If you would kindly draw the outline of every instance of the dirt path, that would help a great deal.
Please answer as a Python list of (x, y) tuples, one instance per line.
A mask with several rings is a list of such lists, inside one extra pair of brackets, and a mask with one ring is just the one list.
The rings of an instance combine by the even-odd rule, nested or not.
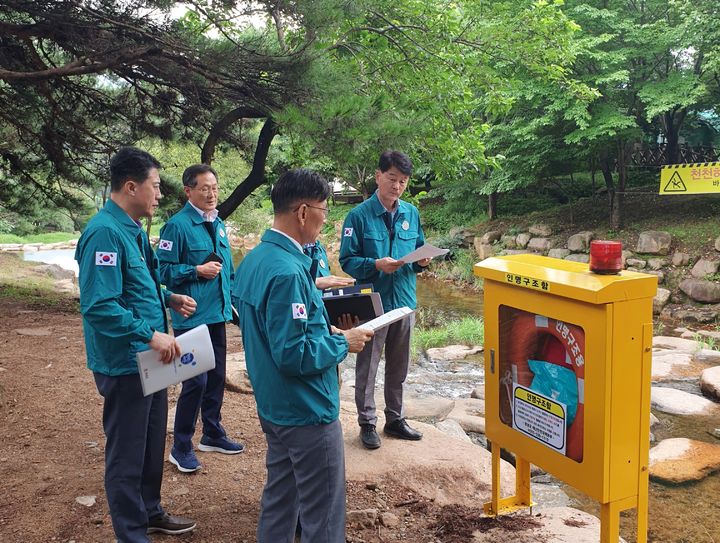
[[(1, 296), (0, 328), (3, 332), (0, 341), (0, 482), (0, 542), (7, 543), (73, 542), (82, 543), (113, 541), (113, 535), (103, 487), (103, 463), (104, 439), (101, 423), (102, 404), (90, 372), (86, 369), (80, 317), (73, 308), (35, 309)], [(192, 516), (199, 523), (196, 531), (181, 538), (153, 536), (154, 541), (221, 542), (255, 542), (255, 529), (265, 472), (264, 465), (265, 443), (257, 419), (253, 396), (227, 392), (223, 422), (230, 434), (246, 443), (247, 451), (237, 457), (199, 453), (204, 468), (196, 474), (182, 475), (167, 462), (163, 487), (163, 504), (170, 512)], [(348, 525), (348, 542), (411, 541), (416, 543), (463, 541), (470, 537), (466, 522), (456, 530), (446, 520), (452, 510), (445, 510), (390, 481), (375, 480), (371, 483), (354, 481), (348, 483), (348, 510), (367, 510), (378, 519), (367, 523), (362, 513)], [(81, 505), (75, 498), (94, 495), (94, 505)], [(178, 391), (172, 390), (171, 409)], [(238, 346), (237, 335), (229, 343)]]

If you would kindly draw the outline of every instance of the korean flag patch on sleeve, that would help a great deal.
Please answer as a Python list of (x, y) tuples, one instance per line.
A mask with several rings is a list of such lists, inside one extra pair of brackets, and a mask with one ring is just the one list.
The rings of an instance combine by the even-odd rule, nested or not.
[(160, 250), (171, 251), (173, 246), (173, 241), (161, 239), (159, 242), (158, 249)]
[(96, 252), (96, 266), (117, 266), (117, 252)]
[(305, 304), (301, 303), (293, 303), (292, 306), (293, 319), (303, 319), (307, 320), (308, 317), (306, 309)]
[(345, 228), (344, 229), (344, 237), (352, 237), (353, 235), (353, 228), (351, 227), (347, 227)]

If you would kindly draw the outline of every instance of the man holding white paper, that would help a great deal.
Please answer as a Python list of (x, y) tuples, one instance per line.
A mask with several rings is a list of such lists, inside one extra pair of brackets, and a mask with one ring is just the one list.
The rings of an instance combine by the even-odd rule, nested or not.
[(105, 488), (115, 536), (124, 543), (149, 543), (148, 533), (157, 532), (175, 535), (193, 530), (196, 522), (167, 514), (160, 505), (167, 419), (167, 391), (163, 389), (147, 396), (143, 395), (136, 358), (137, 353), (152, 349), (158, 352), (166, 364), (181, 353), (174, 338), (168, 334), (165, 305), (185, 316), (191, 315), (196, 309), (195, 299), (162, 289), (158, 272), (158, 262), (139, 219), (152, 216), (162, 196), (160, 192), (159, 162), (145, 151), (132, 147), (123, 147), (110, 160), (111, 194), (103, 209), (90, 220), (78, 243), (75, 256), (79, 266), (80, 308), (82, 314), (88, 367), (93, 373), (97, 388), (103, 399), (103, 428), (106, 436), (105, 457)]
[[(416, 275), (430, 263), (429, 257), (407, 265), (401, 258), (426, 244), (417, 208), (399, 199), (407, 186), (412, 170), (412, 164), (408, 156), (398, 151), (387, 151), (381, 155), (375, 177), (378, 188), (371, 198), (351, 210), (344, 222), (339, 258), (342, 269), (360, 283), (372, 283), (375, 291), (380, 293), (385, 311), (407, 306), (410, 310), (416, 308)], [(362, 444), (369, 449), (377, 449), (382, 444), (376, 430), (377, 420), (374, 393), (376, 375), (382, 351), (385, 346), (385, 434), (402, 439), (419, 440), (423, 435), (408, 425), (403, 415), (403, 386), (409, 367), (410, 338), (414, 320), (414, 313), (388, 326), (378, 329), (374, 337), (357, 356), (355, 395)]]

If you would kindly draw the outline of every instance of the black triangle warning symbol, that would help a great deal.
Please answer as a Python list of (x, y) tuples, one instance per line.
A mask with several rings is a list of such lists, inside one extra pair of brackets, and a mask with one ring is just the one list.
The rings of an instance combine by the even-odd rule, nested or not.
[(687, 188), (682, 179), (678, 171), (675, 171), (668, 182), (662, 192), (687, 192)]

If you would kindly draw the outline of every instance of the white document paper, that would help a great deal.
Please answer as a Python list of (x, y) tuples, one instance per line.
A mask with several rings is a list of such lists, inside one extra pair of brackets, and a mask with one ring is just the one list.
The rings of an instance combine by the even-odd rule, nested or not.
[(181, 355), (168, 364), (163, 363), (158, 352), (154, 350), (143, 351), (137, 354), (137, 359), (142, 388), (145, 396), (215, 368), (215, 358), (212, 344), (207, 326), (203, 324), (191, 330), (176, 338), (181, 350)]
[(403, 257), (398, 259), (406, 263), (413, 263), (426, 258), (432, 258), (449, 253), (449, 249), (443, 249), (436, 247), (426, 242), (424, 245), (409, 253)]
[(357, 326), (356, 328), (367, 329), (374, 331), (389, 325), (414, 313), (415, 311), (406, 306), (405, 306), (390, 311), (376, 318)]

